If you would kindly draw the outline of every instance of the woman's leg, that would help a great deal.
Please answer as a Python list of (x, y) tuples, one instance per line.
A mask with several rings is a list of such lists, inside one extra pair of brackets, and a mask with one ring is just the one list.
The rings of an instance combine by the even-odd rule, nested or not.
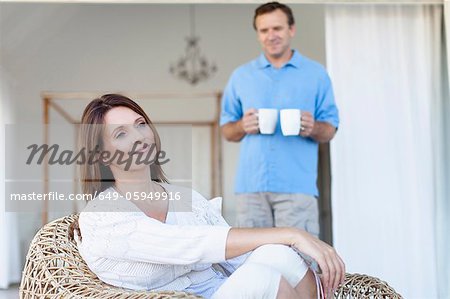
[(265, 245), (259, 247), (252, 252), (243, 265), (236, 270), (219, 289), (213, 297), (214, 299), (231, 298), (259, 298), (270, 299), (275, 298), (279, 299), (284, 298), (318, 298), (318, 289), (314, 273), (309, 269), (301, 257), (294, 251), (290, 247), (282, 245)]
[(259, 264), (245, 264), (233, 273), (220, 287), (213, 295), (211, 299), (249, 299), (253, 298), (258, 299), (288, 299), (299, 298), (303, 299), (316, 298), (314, 290), (310, 289), (308, 284), (305, 284), (305, 279), (302, 279), (297, 288), (293, 288), (287, 280), (272, 268)]
[(281, 278), (276, 299), (283, 299), (304, 298), (308, 298), (310, 297), (299, 296), (298, 292), (294, 289), (284, 277), (281, 277)]
[(294, 288), (299, 297), (296, 298), (320, 298), (318, 295), (318, 289), (317, 291), (316, 281), (314, 273), (310, 270), (308, 270), (306, 274)]
[(289, 246), (272, 244), (270, 245), (264, 245), (259, 247), (252, 252), (245, 262), (245, 264), (250, 263), (265, 265), (274, 269), (282, 275), (296, 291), (298, 298), (317, 298), (320, 287), (317, 286), (316, 276), (307, 266), (303, 259), (293, 250)]
[(283, 284), (280, 283), (282, 279), (281, 274), (272, 268), (261, 264), (244, 263), (229, 277), (227, 279), (213, 295), (211, 299), (246, 299), (253, 298), (261, 299), (290, 298), (288, 297), (277, 297), (280, 289), (281, 295), (289, 294), (289, 291), (295, 291), (285, 279)]

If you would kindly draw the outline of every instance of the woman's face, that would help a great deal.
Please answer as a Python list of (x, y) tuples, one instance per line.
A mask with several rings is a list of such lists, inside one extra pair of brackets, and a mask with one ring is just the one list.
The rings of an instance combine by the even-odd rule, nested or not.
[(113, 108), (106, 113), (104, 120), (105, 126), (103, 132), (103, 152), (111, 155), (106, 159), (106, 155), (100, 159), (109, 161), (110, 167), (128, 171), (139, 170), (144, 168), (149, 169), (149, 162), (153, 161), (156, 154), (156, 147), (154, 135), (150, 127), (146, 122), (143, 116), (126, 107), (119, 106)]

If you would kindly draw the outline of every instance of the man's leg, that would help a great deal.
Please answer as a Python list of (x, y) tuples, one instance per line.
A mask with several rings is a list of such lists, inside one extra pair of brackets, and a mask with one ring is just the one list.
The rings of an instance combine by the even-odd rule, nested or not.
[(305, 230), (318, 238), (320, 232), (319, 223), (319, 215), (317, 199), (313, 196), (301, 194), (271, 193), (270, 194), (269, 200), (272, 205), (274, 213), (274, 222), (276, 227), (296, 227)]
[(243, 193), (241, 194), (237, 194), (237, 212), (236, 225), (239, 227), (274, 227), (273, 214), (272, 209), (266, 198), (265, 193)]

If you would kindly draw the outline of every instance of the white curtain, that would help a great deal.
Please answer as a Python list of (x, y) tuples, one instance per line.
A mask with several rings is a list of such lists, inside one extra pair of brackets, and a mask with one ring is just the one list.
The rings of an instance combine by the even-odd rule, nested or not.
[(439, 115), (439, 119), (442, 129), (438, 132), (436, 157), (443, 157), (443, 161), (436, 160), (436, 166), (438, 177), (441, 178), (437, 182), (438, 197), (437, 202), (437, 251), (439, 298), (450, 298), (450, 222), (449, 218), (450, 212), (450, 116), (450, 95), (449, 91), (450, 83), (450, 78), (449, 74), (450, 66), (450, 48), (449, 44), (450, 40), (450, 2), (447, 0), (444, 3), (445, 31), (446, 35), (445, 39), (446, 57), (446, 64), (442, 64), (443, 66), (442, 75), (444, 88), (442, 94), (445, 100)]
[(345, 259), (349, 272), (360, 272), (379, 277), (387, 282), (406, 298), (438, 298), (438, 277), (436, 237), (436, 203), (445, 195), (437, 189), (436, 183), (444, 181), (436, 166), (443, 158), (443, 153), (436, 148), (437, 137), (442, 131), (442, 122), (438, 120), (444, 104), (442, 72), (441, 68), (444, 63), (442, 44), (442, 6), (424, 5), (332, 5), (327, 7), (326, 20), (327, 65), (333, 82), (341, 118), (341, 126), (331, 146), (332, 172), (332, 197), (334, 244)]
[(1, 98), (0, 113), (0, 170), (0, 201), (1, 202), (0, 215), (0, 288), (6, 288), (12, 283), (20, 282), (21, 265), (20, 260), (19, 237), (17, 218), (17, 214), (13, 213), (7, 213), (5, 210), (5, 130), (5, 123), (10, 122), (8, 104), (8, 86), (9, 82), (6, 71), (0, 65), (0, 94)]

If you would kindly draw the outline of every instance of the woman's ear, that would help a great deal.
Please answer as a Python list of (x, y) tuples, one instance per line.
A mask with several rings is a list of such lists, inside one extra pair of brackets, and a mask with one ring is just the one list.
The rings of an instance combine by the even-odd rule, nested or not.
[(111, 165), (111, 159), (109, 157), (105, 157), (102, 155), (101, 154), (99, 161), (100, 159), (100, 161), (104, 166), (108, 166)]
[(109, 166), (111, 163), (111, 161), (107, 159), (100, 159), (100, 163), (105, 166)]
[(98, 153), (98, 160), (101, 164), (105, 166), (109, 166), (111, 163), (111, 161), (109, 153), (105, 151), (101, 151), (103, 152)]

